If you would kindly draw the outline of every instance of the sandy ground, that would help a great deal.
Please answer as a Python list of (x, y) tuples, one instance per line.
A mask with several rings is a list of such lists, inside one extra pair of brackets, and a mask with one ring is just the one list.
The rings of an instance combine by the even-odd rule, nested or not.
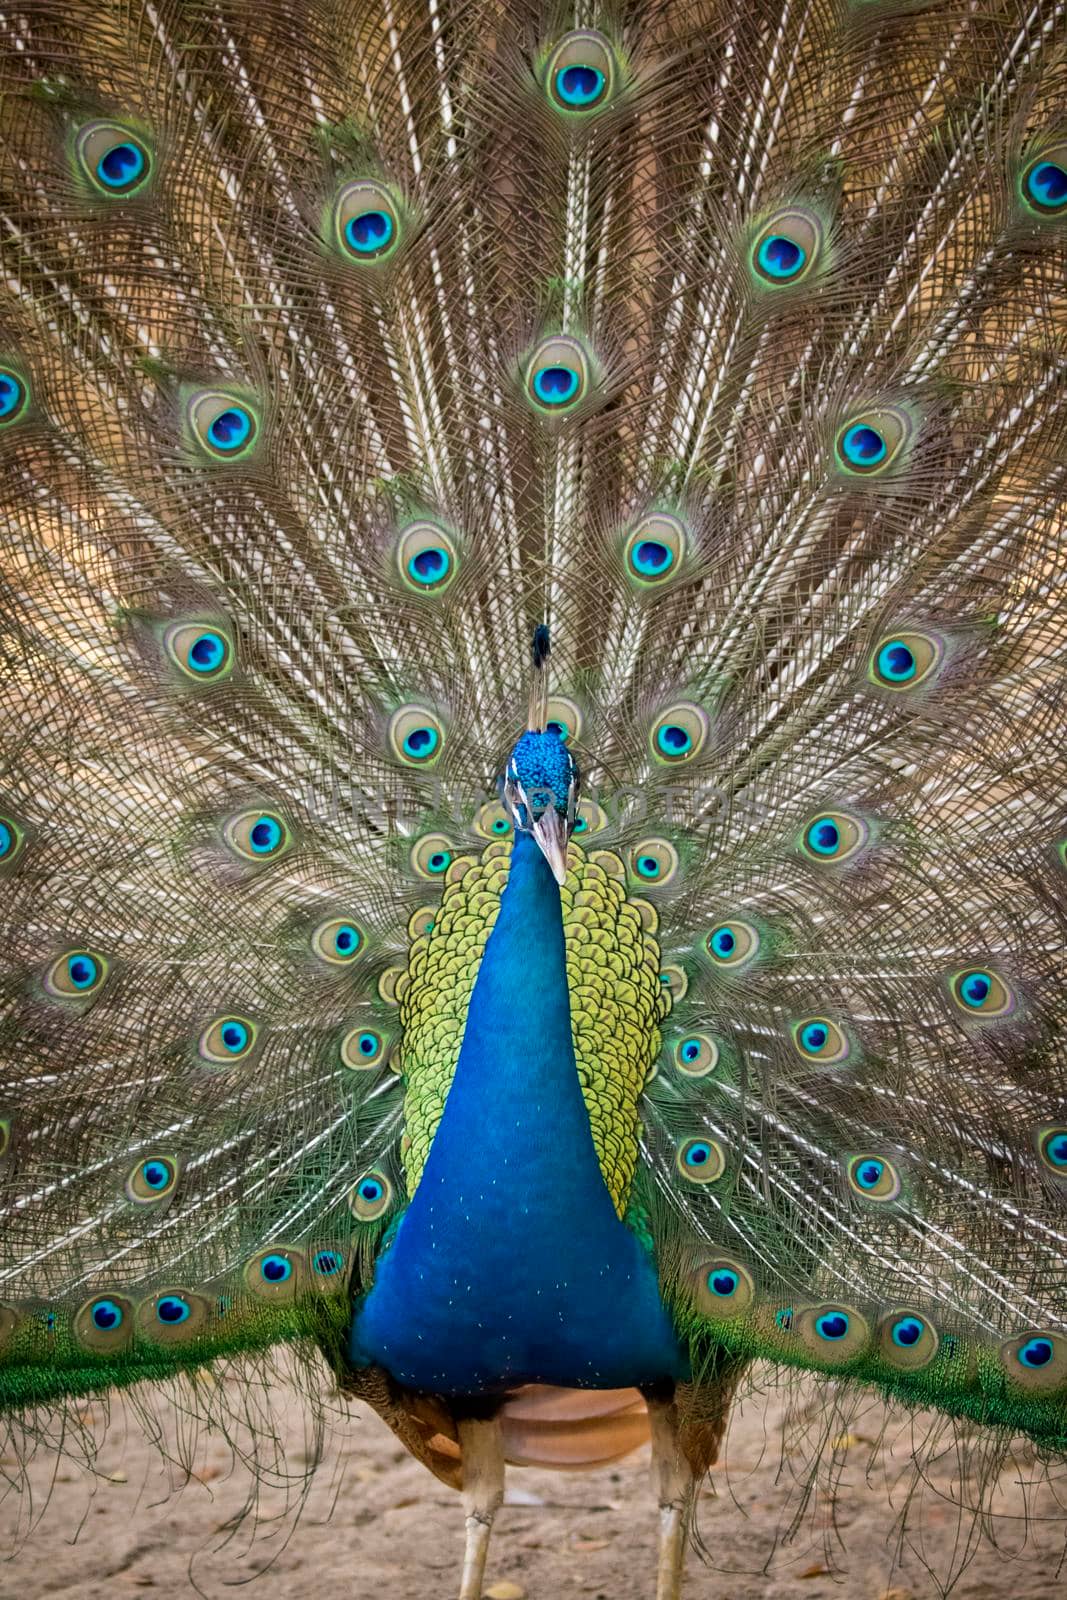
[[(462, 1543), (460, 1501), (410, 1459), (374, 1414), (355, 1404), (331, 1422), (323, 1459), (297, 1516), (276, 1482), (261, 1488), (258, 1520), (240, 1517), (251, 1479), (219, 1436), (197, 1435), (191, 1448), (197, 1475), (177, 1493), (156, 1449), (135, 1429), (114, 1418), (99, 1454), (96, 1476), (46, 1451), (29, 1468), (30, 1493), (8, 1494), (0, 1504), (0, 1538), (14, 1557), (0, 1564), (0, 1596), (23, 1600), (52, 1596), (99, 1600), (138, 1594), (227, 1596), (239, 1585), (249, 1600), (320, 1600), (326, 1595), (362, 1600), (427, 1600), (456, 1595)], [(905, 1511), (913, 1428), (899, 1417), (886, 1428), (882, 1409), (871, 1402), (836, 1435), (825, 1417), (826, 1391), (809, 1391), (799, 1399), (800, 1422), (785, 1427), (781, 1395), (751, 1397), (734, 1416), (725, 1459), (702, 1501), (700, 1524), (710, 1566), (691, 1556), (685, 1600), (921, 1600), (940, 1594), (944, 1578), (961, 1567), (956, 1600), (1044, 1600), (1059, 1592), (1067, 1513), (1046, 1481), (1025, 1493), (1019, 1483), (1036, 1475), (1032, 1455), (1024, 1450), (999, 1472), (996, 1494), (998, 1548), (974, 1533), (971, 1515), (961, 1521), (948, 1495), (956, 1470), (953, 1450), (934, 1460), (922, 1498)], [(546, 1600), (573, 1595), (612, 1600), (652, 1600), (656, 1528), (643, 1451), (614, 1467), (583, 1476), (520, 1469), (509, 1474), (509, 1496), (496, 1524), (486, 1591), (491, 1600)], [(303, 1474), (309, 1454), (303, 1409), (294, 1387), (277, 1392), (277, 1424), (293, 1473)], [(833, 1438), (840, 1472), (805, 1502), (802, 1489), (814, 1437)], [(169, 1438), (182, 1436), (183, 1416), (163, 1397), (153, 1401)], [(799, 1513), (802, 1525), (788, 1541), (782, 1532)], [(27, 1536), (27, 1517), (41, 1518)]]

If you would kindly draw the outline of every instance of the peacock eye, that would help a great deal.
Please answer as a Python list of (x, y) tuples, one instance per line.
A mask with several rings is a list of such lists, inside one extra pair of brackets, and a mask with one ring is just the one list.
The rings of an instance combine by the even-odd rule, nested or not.
[(247, 459), (255, 446), (259, 432), (259, 420), (250, 403), (224, 391), (197, 391), (187, 401), (187, 417), (194, 441), (210, 458), (220, 462)]
[(867, 841), (870, 832), (862, 819), (841, 811), (827, 811), (811, 819), (805, 826), (801, 840), (801, 850), (806, 857), (821, 864), (841, 864), (855, 856)]
[(444, 741), (443, 729), (438, 719), (426, 708), (419, 706), (405, 706), (396, 711), (390, 720), (388, 734), (391, 750), (404, 765), (419, 766), (431, 764), (441, 755)]
[(871, 680), (881, 687), (896, 690), (913, 688), (930, 678), (939, 666), (944, 656), (943, 642), (934, 636), (910, 630), (886, 638), (879, 642), (871, 658), (869, 673)]
[(380, 1172), (371, 1172), (363, 1176), (352, 1189), (349, 1202), (352, 1213), (361, 1221), (369, 1221), (377, 1219), (387, 1208), (391, 1200), (392, 1187), (388, 1179)]
[(937, 1332), (925, 1317), (914, 1311), (903, 1309), (893, 1312), (882, 1321), (879, 1340), (881, 1356), (890, 1364), (908, 1370), (917, 1370), (929, 1364), (938, 1351), (939, 1343)]
[(721, 1146), (715, 1140), (698, 1136), (683, 1143), (678, 1150), (676, 1165), (683, 1177), (694, 1183), (708, 1183), (717, 1180), (725, 1169), (725, 1157)]
[(288, 1256), (277, 1253), (271, 1253), (260, 1259), (259, 1270), (262, 1278), (267, 1284), (276, 1285), (289, 1281), (293, 1275), (293, 1265), (291, 1260)]
[(712, 1319), (723, 1320), (741, 1315), (748, 1308), (755, 1296), (755, 1288), (749, 1272), (737, 1261), (729, 1259), (704, 1261), (696, 1270), (692, 1277), (693, 1296), (698, 1310)]
[(215, 1019), (204, 1029), (199, 1038), (197, 1047), (200, 1058), (214, 1065), (228, 1065), (247, 1057), (255, 1044), (258, 1030), (255, 1023), (246, 1018), (234, 1015), (224, 1015)]
[(10, 367), (0, 367), (0, 428), (16, 422), (24, 413), (29, 403), (29, 389), (24, 379)]
[(895, 461), (912, 436), (913, 425), (906, 412), (897, 408), (885, 407), (862, 413), (848, 420), (838, 432), (835, 446), (838, 463), (848, 474), (868, 475), (884, 471)]
[(739, 920), (732, 920), (718, 925), (707, 936), (706, 947), (715, 964), (723, 968), (738, 967), (748, 962), (759, 952), (759, 932), (749, 923)]
[(75, 149), (83, 170), (97, 192), (110, 198), (124, 197), (142, 190), (151, 176), (152, 164), (151, 154), (143, 141), (119, 124), (95, 122), (81, 129), (75, 141)]
[(611, 49), (604, 35), (592, 30), (574, 30), (559, 42), (549, 59), (546, 71), (546, 80), (551, 98), (559, 109), (569, 112), (585, 113), (604, 105), (610, 98), (614, 90), (615, 64)]
[(24, 849), (26, 838), (25, 832), (17, 820), (8, 814), (0, 814), (0, 874), (12, 867)]
[(1008, 1014), (1015, 1009), (1015, 998), (1011, 987), (996, 973), (988, 969), (976, 967), (954, 974), (950, 981), (950, 992), (957, 1007), (966, 1014), (985, 1019), (1000, 1017)]
[(390, 254), (399, 240), (399, 221), (396, 207), (389, 193), (382, 185), (366, 180), (348, 184), (339, 194), (335, 203), (335, 230), (340, 247), (349, 258), (361, 264), (382, 259)]
[(876, 1154), (866, 1153), (851, 1157), (846, 1168), (848, 1181), (853, 1191), (864, 1199), (883, 1203), (895, 1200), (901, 1193), (901, 1179), (894, 1165), (885, 1158)]
[(46, 991), (55, 998), (65, 1000), (83, 1000), (97, 995), (108, 978), (109, 962), (101, 954), (84, 949), (78, 949), (63, 953), (54, 960), (46, 971), (43, 981)]
[(822, 240), (822, 226), (815, 214), (799, 209), (784, 209), (768, 220), (753, 244), (750, 258), (757, 281), (773, 287), (800, 282), (806, 277), (818, 257)]
[(475, 817), (474, 824), (476, 831), (485, 838), (499, 839), (508, 837), (512, 831), (512, 822), (506, 809), (499, 802), (489, 802), (481, 806)]
[(346, 1033), (341, 1042), (340, 1055), (342, 1064), (350, 1070), (360, 1071), (378, 1067), (385, 1058), (386, 1044), (381, 1034), (374, 1029), (353, 1029)]
[(287, 851), (293, 842), (291, 832), (283, 819), (276, 814), (257, 809), (247, 809), (236, 814), (224, 823), (222, 831), (224, 841), (235, 854), (247, 861), (264, 862), (278, 857)]
[(1067, 1177), (1067, 1126), (1042, 1126), (1037, 1133), (1037, 1148), (1041, 1159), (1048, 1168), (1059, 1177)]
[(837, 1064), (846, 1059), (850, 1052), (849, 1041), (840, 1028), (830, 1019), (822, 1017), (811, 1017), (793, 1024), (791, 1031), (793, 1042), (799, 1054), (805, 1059), (818, 1061), (824, 1064)]
[(677, 572), (686, 552), (688, 541), (685, 525), (675, 516), (660, 512), (645, 517), (629, 534), (624, 549), (624, 558), (629, 575), (645, 586), (657, 584)]
[(227, 676), (233, 664), (234, 653), (230, 639), (220, 629), (200, 623), (177, 623), (164, 632), (164, 645), (172, 661), (183, 675), (195, 681), (208, 682)]
[(317, 1250), (312, 1256), (311, 1263), (313, 1271), (320, 1276), (327, 1278), (338, 1276), (343, 1270), (345, 1263), (344, 1256), (340, 1251), (332, 1249)]
[(171, 1195), (177, 1183), (178, 1175), (178, 1164), (172, 1158), (164, 1156), (151, 1156), (136, 1165), (127, 1176), (125, 1190), (128, 1198), (138, 1204), (152, 1204)]
[(1030, 209), (1046, 216), (1061, 214), (1067, 209), (1067, 143), (1049, 150), (1028, 164), (1024, 169), (1022, 177), (1022, 194)]
[(1001, 1359), (1008, 1374), (1016, 1383), (1028, 1389), (1040, 1390), (1059, 1389), (1067, 1377), (1067, 1343), (1061, 1334), (1039, 1328), (1006, 1342), (1001, 1348)]
[(454, 859), (454, 852), (451, 841), (444, 834), (430, 834), (418, 841), (411, 852), (410, 859), (413, 870), (422, 878), (432, 880), (441, 878), (446, 872)]
[(559, 336), (541, 341), (528, 359), (526, 373), (526, 385), (529, 396), (540, 409), (551, 412), (564, 411), (579, 403), (587, 392), (589, 381), (589, 360), (581, 344), (573, 338)]
[(689, 702), (681, 702), (666, 709), (656, 720), (651, 729), (650, 740), (653, 754), (661, 762), (675, 764), (689, 761), (699, 754), (708, 736), (709, 724), (707, 716), (701, 707)]
[(358, 955), (364, 944), (364, 937), (358, 925), (349, 919), (341, 917), (326, 920), (314, 929), (310, 942), (312, 953), (320, 959), (332, 965), (346, 965)]
[(698, 1077), (711, 1073), (717, 1065), (720, 1057), (719, 1047), (708, 1035), (700, 1033), (688, 1036), (680, 1040), (674, 1047), (674, 1060), (678, 1070), (689, 1076)]
[(647, 887), (663, 887), (672, 881), (678, 872), (679, 862), (677, 851), (671, 843), (663, 839), (650, 838), (640, 841), (630, 852), (629, 863), (632, 876)]
[(420, 522), (408, 526), (403, 532), (398, 542), (396, 559), (400, 575), (407, 587), (419, 593), (440, 592), (449, 586), (457, 573), (457, 557), (454, 543), (441, 527), (429, 522)]

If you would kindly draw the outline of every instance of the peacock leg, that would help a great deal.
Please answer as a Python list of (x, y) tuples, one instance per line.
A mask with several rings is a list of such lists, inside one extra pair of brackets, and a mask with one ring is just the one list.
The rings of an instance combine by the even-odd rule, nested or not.
[(685, 1552), (697, 1489), (697, 1480), (682, 1448), (677, 1405), (673, 1397), (669, 1400), (647, 1398), (652, 1451), (652, 1480), (660, 1510), (660, 1531), (656, 1594), (656, 1600), (679, 1600), (684, 1566)]
[(503, 1500), (505, 1465), (502, 1434), (499, 1421), (493, 1420), (460, 1420), (457, 1426), (459, 1444), (462, 1452), (462, 1495), (465, 1513), (466, 1545), (459, 1600), (481, 1600), (484, 1574), (493, 1519)]

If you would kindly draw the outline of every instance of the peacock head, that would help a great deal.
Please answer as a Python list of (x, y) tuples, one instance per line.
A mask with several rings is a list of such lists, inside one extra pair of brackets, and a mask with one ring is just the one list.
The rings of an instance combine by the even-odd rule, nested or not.
[(554, 729), (525, 731), (513, 748), (508, 760), (502, 786), (503, 800), (517, 832), (530, 832), (550, 865), (557, 883), (563, 885), (566, 875), (566, 848), (575, 821), (580, 779), (578, 768), (567, 746)]

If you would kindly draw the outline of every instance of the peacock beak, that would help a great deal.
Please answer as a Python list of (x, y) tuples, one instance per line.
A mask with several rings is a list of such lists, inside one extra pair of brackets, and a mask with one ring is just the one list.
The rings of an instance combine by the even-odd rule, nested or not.
[(549, 864), (557, 883), (561, 886), (565, 883), (567, 869), (566, 854), (567, 850), (568, 828), (566, 820), (554, 806), (550, 806), (532, 823), (532, 835)]

